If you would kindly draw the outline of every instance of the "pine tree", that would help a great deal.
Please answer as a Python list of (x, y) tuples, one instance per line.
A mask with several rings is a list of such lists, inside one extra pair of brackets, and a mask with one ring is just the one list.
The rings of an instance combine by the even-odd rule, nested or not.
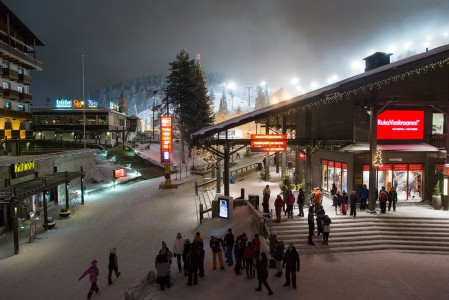
[(228, 111), (227, 108), (227, 99), (224, 86), (223, 85), (223, 90), (222, 97), (220, 99), (220, 103), (218, 112), (221, 113), (226, 113)]

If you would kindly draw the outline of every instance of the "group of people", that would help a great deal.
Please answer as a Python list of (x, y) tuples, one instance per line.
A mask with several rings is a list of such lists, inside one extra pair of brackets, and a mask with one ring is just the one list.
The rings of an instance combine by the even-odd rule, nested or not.
[[(89, 291), (87, 295), (87, 299), (90, 299), (94, 292), (97, 293), (99, 292), (99, 288), (97, 284), (99, 273), (99, 269), (97, 265), (97, 260), (91, 260), (91, 266), (79, 277), (79, 281), (87, 275), (89, 275), (89, 280), (91, 284)], [(121, 274), (118, 270), (118, 259), (116, 253), (116, 249), (115, 247), (110, 250), (109, 256), (108, 271), (108, 284), (111, 285), (112, 283), (112, 273), (115, 273), (117, 280)]]
[[(378, 193), (376, 189), (376, 200), (378, 200), (381, 211), (381, 213), (386, 213), (387, 205), (388, 201), (388, 211), (390, 211), (392, 207), (394, 212), (396, 210), (396, 206), (398, 199), (397, 191), (395, 186), (391, 187), (390, 191), (386, 191), (385, 185), (384, 187), (383, 185)], [(369, 197), (369, 191), (367, 187), (365, 183), (359, 192), (360, 204), (360, 210), (364, 210), (367, 208), (367, 204)]]
[[(295, 203), (297, 203), (299, 212), (297, 216), (304, 217), (304, 213), (303, 208), (304, 207), (305, 195), (303, 189), (299, 187), (298, 194), (296, 199), (291, 189), (286, 190), (284, 197), (280, 194), (276, 196), (274, 203), (276, 218), (276, 222), (279, 223), (281, 222), (281, 215), (283, 211), (285, 216), (289, 219), (293, 219), (294, 212), (293, 211)], [(269, 208), (269, 202), (271, 191), (269, 185), (266, 185), (263, 191), (263, 200), (262, 204), (263, 208), (263, 213), (270, 213)], [(322, 194), (316, 194), (317, 201), (321, 202)]]

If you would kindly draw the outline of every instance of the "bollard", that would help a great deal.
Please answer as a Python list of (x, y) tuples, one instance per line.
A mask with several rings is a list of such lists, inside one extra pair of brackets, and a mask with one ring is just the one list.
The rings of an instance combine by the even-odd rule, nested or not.
[(243, 199), (245, 199), (245, 192), (244, 188), (241, 188), (241, 194), (240, 198)]

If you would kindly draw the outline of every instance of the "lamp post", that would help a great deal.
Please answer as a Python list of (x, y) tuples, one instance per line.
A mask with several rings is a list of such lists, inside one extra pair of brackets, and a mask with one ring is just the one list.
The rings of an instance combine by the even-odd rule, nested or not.
[(86, 106), (85, 101), (85, 96), (84, 92), (85, 88), (84, 81), (84, 54), (82, 54), (82, 95), (83, 113), (83, 135), (84, 145), (84, 149), (86, 149), (86, 117), (85, 110)]

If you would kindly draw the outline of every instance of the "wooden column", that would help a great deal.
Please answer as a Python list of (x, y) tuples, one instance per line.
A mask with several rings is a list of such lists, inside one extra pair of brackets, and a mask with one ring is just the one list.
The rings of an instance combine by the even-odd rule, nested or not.
[(223, 178), (224, 186), (224, 194), (225, 196), (229, 196), (230, 192), (229, 189), (230, 189), (229, 185), (230, 177), (229, 163), (230, 155), (230, 145), (227, 141), (224, 146), (224, 170), (223, 174), (224, 174)]
[(374, 166), (373, 162), (373, 158), (375, 157), (377, 149), (377, 109), (374, 103), (370, 108), (370, 125), (369, 138), (370, 148), (369, 157), (370, 163), (369, 186), (369, 197), (368, 210), (373, 213), (375, 213), (377, 183), (377, 170), (376, 166)]

